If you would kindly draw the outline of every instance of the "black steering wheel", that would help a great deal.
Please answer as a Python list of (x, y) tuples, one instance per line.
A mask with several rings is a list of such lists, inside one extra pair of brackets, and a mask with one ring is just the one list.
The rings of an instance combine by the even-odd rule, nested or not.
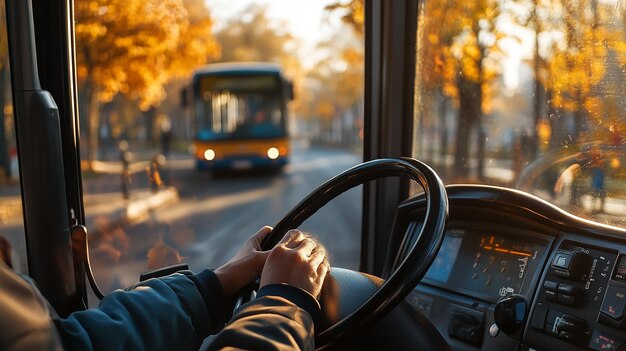
[[(350, 335), (378, 321), (400, 303), (421, 280), (433, 261), (442, 243), (448, 212), (448, 200), (443, 183), (434, 171), (427, 165), (417, 160), (409, 158), (379, 159), (363, 163), (347, 170), (324, 183), (305, 198), (279, 222), (261, 244), (262, 250), (268, 250), (274, 247), (290, 229), (296, 228), (328, 202), (348, 190), (363, 183), (381, 178), (395, 176), (407, 176), (421, 185), (426, 195), (426, 215), (417, 241), (397, 268), (386, 281), (366, 274), (345, 269), (331, 268), (331, 278), (325, 281), (320, 300), (324, 320), (322, 326), (316, 336), (316, 348), (322, 349), (330, 346)], [(251, 296), (250, 287), (241, 292), (241, 296)]]

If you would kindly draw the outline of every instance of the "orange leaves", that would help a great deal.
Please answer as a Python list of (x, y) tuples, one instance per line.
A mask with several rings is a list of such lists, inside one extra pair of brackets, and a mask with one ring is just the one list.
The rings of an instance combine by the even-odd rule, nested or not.
[(331, 4), (324, 8), (328, 11), (343, 11), (342, 21), (352, 27), (356, 34), (361, 37), (363, 36), (365, 15), (364, 4), (364, 0), (351, 0), (345, 3), (339, 2)]
[(121, 93), (138, 101), (143, 110), (160, 102), (165, 96), (164, 85), (173, 77), (182, 75), (183, 71), (188, 72), (194, 67), (204, 63), (218, 52), (217, 46), (211, 34), (211, 24), (208, 11), (200, 0), (95, 0), (91, 1), (77, 1), (75, 5), (78, 77), (80, 85), (88, 82), (102, 103), (109, 101), (116, 95)]
[(554, 39), (544, 63), (546, 74), (541, 76), (542, 83), (553, 93), (552, 105), (566, 111), (584, 111), (588, 120), (597, 126), (604, 126), (609, 116), (605, 115), (611, 104), (611, 98), (615, 92), (611, 71), (618, 69), (619, 61), (623, 59), (626, 48), (624, 26), (614, 12), (613, 6), (602, 2), (594, 3), (590, 1), (554, 0), (551, 5), (556, 6), (563, 11), (557, 14), (563, 17), (563, 21), (549, 16), (542, 18), (544, 31), (561, 34), (559, 40)]
[(495, 22), (500, 13), (500, 2), (493, 0), (463, 1), (452, 0), (428, 0), (420, 11), (418, 35), (418, 77), (423, 91), (438, 90), (444, 95), (451, 98), (454, 105), (458, 106), (460, 80), (477, 84), (481, 91), (479, 95), (483, 113), (491, 109), (491, 90), (489, 86), (499, 74), (498, 61), (489, 57), (500, 53), (498, 46), (502, 34), (497, 31)]

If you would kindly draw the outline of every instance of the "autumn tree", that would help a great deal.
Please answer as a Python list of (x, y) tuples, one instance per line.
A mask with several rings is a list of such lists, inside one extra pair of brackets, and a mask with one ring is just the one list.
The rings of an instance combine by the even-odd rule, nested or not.
[(268, 18), (266, 6), (251, 5), (245, 9), (226, 23), (223, 29), (216, 33), (215, 37), (221, 46), (221, 56), (220, 61), (226, 62), (237, 61), (264, 61), (282, 64), (287, 63), (293, 55), (289, 51), (287, 45), (293, 44), (294, 38), (287, 32), (280, 28), (282, 23), (274, 22)]
[[(497, 63), (500, 53), (498, 42), (501, 36), (496, 27), (496, 21), (500, 14), (500, 2), (496, 0), (484, 0), (465, 2), (450, 0), (425, 1), (420, 9), (418, 40), (418, 85), (419, 93), (439, 93), (442, 97), (451, 99), (457, 108), (458, 116), (455, 145), (454, 165), (456, 174), (463, 177), (469, 173), (470, 147), (470, 136), (474, 135), (478, 145), (478, 160), (482, 159), (484, 145), (481, 130), (483, 115), (491, 109), (491, 85), (499, 73)], [(355, 28), (362, 28), (364, 13), (363, 0), (351, 0), (330, 5), (328, 9), (344, 11), (343, 20)], [(477, 171), (481, 176), (483, 167), (479, 162)]]
[(454, 171), (457, 176), (466, 177), (469, 173), (471, 135), (477, 143), (477, 173), (480, 178), (483, 172), (482, 160), (484, 155), (483, 116), (491, 111), (492, 99), (492, 84), (499, 75), (498, 59), (502, 57), (499, 42), (503, 36), (498, 30), (496, 24), (501, 12), (499, 0), (483, 0), (468, 2), (449, 0), (427, 1), (420, 10), (420, 29), (418, 41), (418, 78), (422, 81), (419, 92), (438, 91), (442, 96), (450, 98), (457, 109), (457, 125), (454, 152)]
[(76, 2), (75, 7), (76, 26), (77, 66), (79, 86), (87, 101), (87, 121), (88, 157), (90, 161), (95, 159), (98, 146), (98, 132), (100, 125), (99, 113), (101, 104), (111, 101), (115, 95), (122, 94), (137, 102), (143, 111), (160, 102), (166, 94), (163, 86), (174, 77), (180, 75), (205, 62), (217, 53), (217, 46), (211, 34), (211, 22), (204, 4), (199, 0), (92, 0)]
[[(329, 130), (335, 119), (340, 118), (345, 112), (352, 111), (352, 115), (358, 118), (361, 109), (363, 93), (364, 71), (363, 25), (364, 21), (364, 5), (362, 0), (354, 0), (348, 2), (334, 3), (324, 7), (328, 14), (338, 14), (349, 31), (342, 28), (336, 31), (331, 40), (323, 42), (318, 45), (317, 52), (320, 57), (312, 67), (306, 72), (306, 90), (301, 99), (300, 115), (304, 118), (319, 121), (323, 129)], [(356, 130), (345, 130), (348, 136), (356, 136)], [(345, 125), (351, 129), (355, 129), (356, 126)], [(352, 142), (349, 140), (344, 140), (342, 135), (342, 142)]]
[(580, 134), (590, 128), (588, 122), (598, 126), (604, 121), (606, 105), (605, 94), (599, 90), (601, 84), (606, 82), (607, 59), (609, 54), (608, 43), (623, 40), (623, 38), (610, 38), (617, 33), (612, 33), (612, 28), (606, 26), (603, 20), (613, 15), (611, 7), (592, 0), (588, 2), (581, 2), (569, 0), (561, 0), (554, 4), (563, 11), (562, 20), (553, 30), (561, 32), (563, 39), (551, 43), (547, 63), (547, 75), (544, 83), (552, 96), (551, 104), (564, 111), (568, 111), (574, 113), (574, 141), (578, 141)]
[(363, 53), (362, 41), (350, 35), (340, 32), (330, 41), (318, 44), (318, 54), (326, 53), (306, 72), (306, 93), (301, 98), (301, 107), (299, 111), (301, 117), (311, 120), (318, 120), (324, 129), (330, 129), (334, 119), (339, 118), (345, 111), (352, 111), (353, 115), (358, 115), (362, 103), (364, 78)]
[(296, 53), (298, 49), (298, 44), (295, 38), (285, 29), (286, 25), (284, 22), (273, 20), (267, 16), (267, 6), (250, 5), (228, 21), (224, 27), (214, 35), (221, 47), (221, 55), (219, 62), (272, 62), (280, 65), (289, 79), (293, 80), (296, 100), (290, 105), (294, 109), (299, 109), (300, 97), (304, 94), (302, 84), (304, 78), (302, 66)]
[(324, 10), (331, 12), (340, 12), (342, 21), (352, 28), (354, 30), (358, 37), (363, 37), (364, 33), (365, 9), (364, 0), (350, 0), (346, 2), (337, 2), (326, 6)]

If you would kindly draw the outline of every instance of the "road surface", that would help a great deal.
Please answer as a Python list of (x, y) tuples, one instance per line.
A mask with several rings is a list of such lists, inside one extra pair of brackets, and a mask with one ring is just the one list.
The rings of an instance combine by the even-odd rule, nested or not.
[[(291, 162), (280, 174), (231, 174), (214, 177), (205, 172), (195, 171), (192, 160), (179, 160), (171, 163), (172, 170), (165, 174), (169, 184), (177, 188), (181, 197), (178, 203), (160, 208), (151, 213), (150, 218), (138, 224), (110, 231), (91, 242), (92, 260), (96, 277), (104, 291), (129, 285), (137, 281), (139, 274), (152, 268), (171, 264), (182, 259), (189, 264), (192, 270), (217, 267), (231, 257), (248, 237), (264, 225), (273, 225), (312, 190), (331, 177), (360, 162), (360, 156), (353, 152), (335, 149), (311, 148), (301, 145), (295, 145)], [(332, 266), (356, 269), (358, 265), (360, 249), (362, 197), (360, 186), (342, 195), (327, 205), (307, 221), (300, 228), (314, 233), (329, 249)]]

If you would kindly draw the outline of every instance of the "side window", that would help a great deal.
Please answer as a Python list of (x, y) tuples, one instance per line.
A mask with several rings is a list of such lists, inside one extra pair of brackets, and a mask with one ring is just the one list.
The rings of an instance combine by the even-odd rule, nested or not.
[(2, 0), (0, 14), (0, 257), (12, 263), (14, 269), (19, 272), (27, 273), (27, 263), (25, 233), (23, 223), (18, 161), (17, 155), (15, 127), (12, 110), (11, 86), (9, 65), (5, 9), (4, 2)]
[(576, 215), (614, 225), (623, 225), (625, 113), (624, 97), (626, 28), (624, 20), (624, 3), (592, 0), (506, 1), (490, 0), (479, 2), (425, 0), (419, 7), (414, 154), (434, 166), (447, 183), (481, 183), (511, 187), (530, 192)]
[[(234, 254), (244, 241), (264, 225), (273, 225), (312, 190), (331, 177), (361, 162), (363, 131), (363, 1), (298, 2), (270, 1), (259, 7), (251, 1), (197, 0), (132, 0), (123, 6), (112, 0), (75, 0), (77, 63), (85, 212), (90, 236), (90, 256), (97, 282), (106, 292), (136, 282), (142, 272), (187, 261), (193, 270), (218, 267)], [(318, 236), (329, 249), (333, 265), (349, 268), (358, 268), (361, 231), (361, 189), (354, 189), (329, 204), (301, 227)]]

